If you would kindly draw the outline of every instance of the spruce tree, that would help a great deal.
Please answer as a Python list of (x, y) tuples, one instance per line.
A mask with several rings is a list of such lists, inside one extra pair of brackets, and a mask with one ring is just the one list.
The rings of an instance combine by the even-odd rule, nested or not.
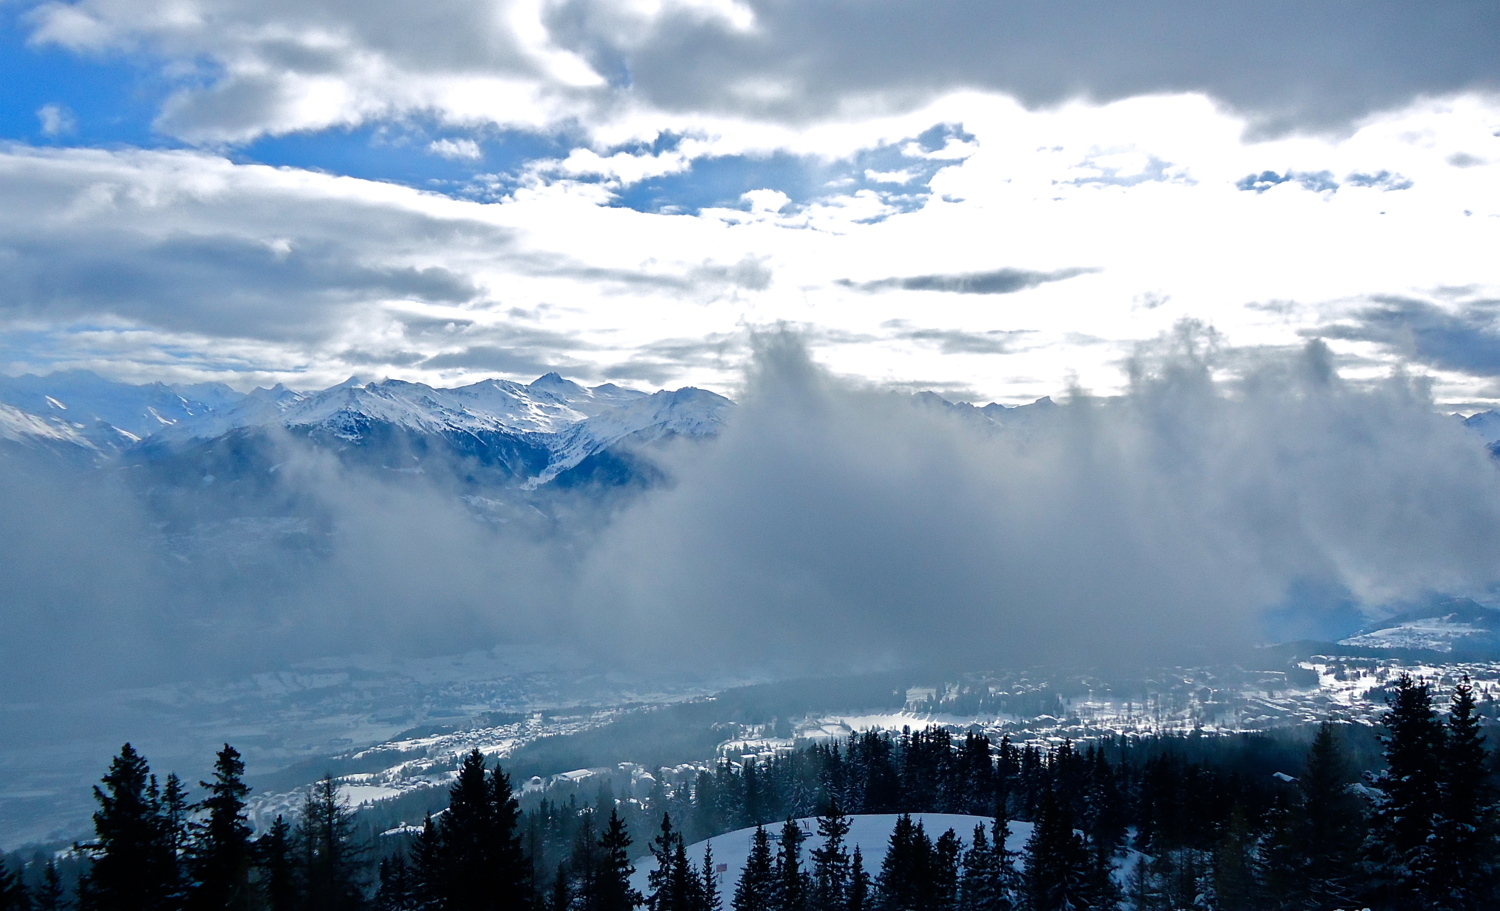
[(94, 813), (95, 842), (80, 847), (92, 856), (92, 863), (80, 880), (79, 903), (81, 911), (163, 911), (174, 907), (179, 878), (173, 840), (162, 817), (161, 797), (146, 759), (126, 743), (93, 793), (100, 808)]
[(676, 849), (679, 838), (672, 825), (670, 812), (663, 814), (660, 830), (649, 847), (656, 865), (648, 874), (649, 893), (646, 897), (646, 904), (650, 911), (681, 911), (675, 903), (672, 887), (672, 877)]
[(1090, 860), (1083, 841), (1074, 831), (1073, 821), (1065, 803), (1049, 788), (1041, 792), (1032, 834), (1028, 841), (1024, 880), (1026, 904), (1029, 911), (1061, 911), (1091, 907)]
[(962, 852), (962, 842), (951, 827), (941, 835), (934, 844), (931, 856), (927, 907), (933, 911), (956, 911), (958, 898), (960, 856)]
[(304, 904), (311, 911), (344, 911), (358, 908), (362, 901), (362, 881), (364, 849), (354, 841), (353, 813), (339, 791), (339, 783), (329, 774), (316, 783), (304, 801), (301, 817), (294, 831), (293, 840)]
[(294, 860), (291, 827), (282, 816), (278, 815), (269, 830), (255, 842), (255, 852), (260, 873), (259, 897), (264, 911), (295, 911), (301, 903), (299, 894)]
[(403, 854), (398, 853), (393, 856), (382, 858), (379, 864), (378, 873), (379, 886), (375, 898), (375, 911), (417, 911), (418, 907), (411, 868)]
[[(190, 810), (185, 787), (176, 773), (170, 773), (159, 797), (156, 814), (159, 828), (159, 835), (165, 854), (170, 857), (170, 863), (164, 866), (168, 884), (168, 905), (173, 908), (183, 908), (186, 902), (189, 884), (185, 868), (189, 841), (188, 832), (188, 818)], [(156, 791), (153, 780), (152, 792)]]
[(1212, 877), (1217, 911), (1254, 911), (1261, 906), (1255, 874), (1254, 836), (1243, 807), (1237, 802), (1214, 850)]
[(1426, 909), (1439, 891), (1435, 837), (1442, 802), (1441, 783), (1445, 733), (1434, 711), (1428, 686), (1403, 673), (1398, 679), (1382, 721), (1387, 729), (1384, 753), (1388, 769), (1374, 780), (1383, 797), (1375, 811), (1368, 870), (1376, 903), (1411, 909)]
[(449, 805), (439, 824), (439, 900), (444, 911), (479, 911), (493, 906), (497, 898), (494, 892), (494, 861), (490, 844), (496, 823), (484, 755), (476, 749), (464, 756), (457, 776), (449, 790)]
[(600, 839), (601, 856), (601, 868), (599, 876), (599, 900), (598, 911), (630, 911), (643, 903), (644, 899), (630, 884), (630, 878), (636, 868), (630, 863), (628, 849), (632, 842), (624, 823), (616, 811), (612, 810), (610, 818)]
[[(994, 888), (997, 903), (995, 907), (1001, 911), (1011, 911), (1015, 906), (1020, 890), (1020, 876), (1015, 866), (1016, 852), (1010, 851), (1009, 844), (1011, 834), (1008, 811), (1009, 801), (1009, 786), (1006, 780), (997, 774), (994, 815), (991, 827), (991, 848), (994, 853), (996, 871)], [(1002, 755), (1010, 747), (1007, 739), (1002, 744)]]
[(1271, 847), (1269, 861), (1277, 883), (1276, 893), (1284, 900), (1300, 906), (1318, 907), (1352, 904), (1360, 883), (1356, 867), (1358, 852), (1365, 834), (1364, 801), (1351, 790), (1352, 775), (1348, 755), (1335, 726), (1327, 721), (1320, 726), (1309, 751), (1302, 776), (1298, 780), (1293, 803), (1282, 812), (1282, 830)]
[(522, 906), (530, 901), (533, 891), (531, 868), (522, 846), (521, 835), (521, 811), (508, 776), (497, 763), (490, 773), (489, 786), (493, 824), (489, 849), (493, 864), (494, 908), (510, 909)]
[(783, 825), (776, 860), (776, 880), (777, 884), (774, 907), (779, 911), (808, 911), (811, 888), (810, 876), (802, 867), (801, 848), (804, 837), (798, 824), (792, 819), (788, 818)]
[(932, 851), (932, 845), (920, 823), (914, 823), (909, 814), (902, 814), (894, 825), (880, 872), (875, 882), (875, 903), (879, 911), (916, 911), (925, 907), (930, 898)]
[(34, 898), (35, 911), (61, 911), (67, 906), (66, 893), (55, 861), (49, 858), (44, 868), (42, 880)]
[(818, 832), (824, 842), (810, 853), (813, 863), (813, 907), (819, 911), (845, 911), (848, 903), (848, 892), (850, 884), (850, 856), (844, 840), (850, 829), (849, 819), (841, 810), (836, 800), (831, 800), (827, 809), (818, 821)]
[(854, 849), (851, 864), (850, 886), (848, 896), (847, 911), (870, 911), (872, 904), (870, 898), (873, 886), (870, 875), (864, 866), (862, 855), (860, 848), (857, 844)]
[(572, 879), (572, 873), (566, 862), (559, 862), (554, 875), (551, 888), (543, 906), (548, 911), (569, 911), (573, 907), (574, 893), (571, 883)]
[(689, 860), (684, 840), (679, 834), (673, 857), (672, 874), (671, 879), (672, 905), (679, 911), (702, 911), (704, 901), (702, 880), (699, 872)]
[(582, 813), (579, 818), (579, 825), (574, 838), (574, 844), (568, 860), (568, 881), (573, 891), (573, 903), (583, 911), (594, 911), (599, 901), (599, 879), (602, 863), (599, 835), (594, 824), (594, 812), (590, 810)]
[(245, 799), (250, 789), (243, 782), (244, 764), (237, 750), (226, 743), (216, 758), (213, 782), (200, 782), (209, 793), (195, 808), (207, 816), (195, 829), (196, 837), (189, 852), (188, 867), (193, 883), (187, 906), (195, 911), (250, 911), (254, 904), (250, 881), (252, 861), (251, 831), (245, 811)]
[(1465, 676), (1452, 696), (1443, 761), (1440, 817), (1435, 834), (1438, 860), (1434, 904), (1445, 911), (1469, 911), (1492, 906), (1497, 862), (1500, 858), (1495, 821), (1494, 795), (1489, 778), (1488, 759), (1470, 682)]
[(704, 855), (701, 867), (701, 897), (700, 906), (703, 911), (723, 911), (723, 905), (716, 866), (713, 858), (712, 843), (710, 842), (705, 845)]
[(686, 854), (685, 844), (680, 833), (673, 828), (669, 813), (664, 813), (660, 831), (650, 847), (657, 866), (648, 876), (650, 892), (646, 899), (647, 906), (653, 911), (698, 911), (701, 903), (701, 882)]
[(25, 885), (19, 872), (12, 873), (2, 858), (0, 858), (0, 911), (32, 911), (32, 903), (30, 894)]
[(444, 888), (441, 860), (441, 839), (437, 825), (430, 811), (425, 818), (423, 827), (414, 840), (409, 850), (412, 890), (418, 908), (438, 908), (443, 900)]
[(959, 908), (963, 911), (998, 911), (1003, 908), (1003, 892), (1000, 881), (998, 858), (986, 834), (984, 825), (975, 825), (971, 845), (963, 856), (959, 893)]
[(747, 861), (738, 881), (731, 904), (733, 911), (772, 911), (776, 888), (773, 857), (768, 834), (763, 826), (758, 825), (752, 836), (751, 847)]

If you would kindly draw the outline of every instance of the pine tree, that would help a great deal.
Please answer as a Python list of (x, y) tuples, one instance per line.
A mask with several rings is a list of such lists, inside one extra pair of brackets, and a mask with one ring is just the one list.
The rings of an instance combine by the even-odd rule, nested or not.
[(813, 907), (819, 911), (845, 911), (848, 903), (848, 892), (850, 884), (850, 857), (844, 840), (850, 829), (849, 819), (841, 810), (836, 800), (831, 800), (827, 809), (818, 821), (818, 833), (823, 839), (822, 845), (810, 853), (813, 863)]
[[(1008, 783), (997, 774), (997, 780), (994, 816), (991, 826), (991, 844), (995, 859), (995, 908), (999, 911), (1010, 911), (1015, 908), (1020, 890), (1020, 876), (1015, 866), (1015, 852), (1010, 850), (1009, 843), (1011, 834), (1008, 815), (1009, 797)], [(1002, 751), (1009, 749), (1008, 739), (1002, 742)]]
[(44, 868), (42, 880), (34, 898), (35, 911), (61, 911), (67, 906), (66, 891), (63, 884), (55, 861), (49, 858)]
[(704, 856), (701, 867), (701, 899), (700, 906), (703, 911), (723, 911), (723, 905), (720, 891), (718, 874), (712, 852), (712, 845), (710, 841), (705, 846)]
[(31, 897), (19, 873), (12, 873), (0, 857), (0, 911), (32, 911), (32, 904)]
[(773, 911), (773, 903), (775, 896), (775, 880), (774, 863), (768, 834), (763, 826), (757, 826), (752, 836), (751, 849), (744, 869), (737, 883), (731, 905), (734, 911)]
[(679, 838), (672, 825), (670, 813), (664, 813), (658, 835), (653, 840), (649, 847), (656, 865), (648, 875), (648, 884), (650, 891), (646, 898), (646, 904), (650, 911), (683, 911), (676, 905), (672, 891), (672, 879), (675, 851)]
[(651, 891), (646, 900), (647, 906), (653, 911), (698, 911), (701, 903), (701, 881), (687, 858), (685, 844), (680, 833), (673, 828), (669, 813), (664, 813), (660, 831), (650, 847), (657, 867), (647, 876)]
[(959, 894), (959, 911), (1000, 911), (1003, 893), (1000, 882), (998, 857), (986, 834), (984, 825), (975, 825), (971, 845), (963, 858)]
[(598, 911), (630, 911), (643, 903), (644, 899), (630, 884), (630, 878), (636, 868), (630, 863), (628, 849), (632, 842), (623, 821), (613, 809), (600, 842), (602, 855), (599, 879), (599, 900)]
[(808, 911), (811, 888), (810, 875), (802, 868), (801, 848), (804, 837), (798, 824), (789, 817), (784, 823), (778, 848), (775, 870), (777, 885), (774, 907), (779, 911)]
[(925, 907), (930, 897), (932, 853), (932, 845), (920, 823), (914, 823), (909, 814), (902, 814), (893, 828), (879, 874), (875, 882), (875, 903), (879, 911), (916, 911)]
[(268, 911), (293, 911), (300, 905), (293, 854), (291, 827), (282, 816), (278, 815), (267, 833), (255, 841), (255, 852), (260, 870), (260, 893), (261, 907)]
[(566, 862), (559, 862), (554, 875), (551, 889), (544, 906), (547, 911), (569, 911), (573, 907), (574, 893), (571, 885), (572, 873)]
[(1491, 906), (1500, 851), (1496, 836), (1494, 796), (1489, 779), (1488, 758), (1469, 680), (1465, 676), (1453, 694), (1448, 720), (1443, 765), (1440, 818), (1435, 831), (1438, 861), (1436, 880), (1440, 887), (1433, 904), (1447, 911), (1468, 911)]
[(493, 867), (493, 908), (508, 910), (529, 904), (533, 891), (531, 868), (522, 846), (521, 837), (521, 811), (508, 776), (497, 763), (490, 773), (489, 794), (492, 805), (493, 828), (491, 834), (490, 851)]
[(100, 809), (93, 814), (96, 841), (79, 847), (91, 854), (94, 860), (80, 881), (79, 900), (81, 911), (161, 911), (175, 907), (175, 891), (179, 880), (173, 842), (162, 819), (161, 797), (146, 760), (127, 742), (94, 792)]
[(411, 868), (402, 854), (398, 853), (392, 856), (381, 859), (378, 870), (379, 885), (375, 898), (375, 911), (416, 911), (417, 905)]
[(1255, 877), (1254, 848), (1254, 836), (1243, 807), (1237, 803), (1214, 851), (1212, 879), (1218, 911), (1252, 911), (1261, 906)]
[(244, 764), (237, 750), (226, 743), (216, 758), (213, 782), (200, 782), (209, 794), (195, 807), (206, 815), (206, 821), (195, 827), (196, 835), (188, 859), (188, 868), (194, 884), (189, 896), (188, 907), (197, 911), (249, 911), (254, 903), (249, 880), (252, 861), (251, 830), (245, 812), (245, 799), (250, 789), (243, 782)]
[[(164, 873), (167, 883), (167, 904), (173, 908), (182, 908), (186, 902), (189, 885), (184, 867), (187, 859), (188, 839), (188, 817), (190, 810), (185, 787), (177, 775), (173, 773), (168, 775), (165, 786), (159, 797), (156, 814), (159, 828), (159, 836), (166, 857), (170, 857), (170, 862), (164, 865)], [(152, 792), (156, 791), (153, 780)]]
[(1387, 730), (1384, 754), (1389, 769), (1374, 780), (1383, 797), (1376, 811), (1369, 853), (1369, 871), (1375, 902), (1410, 909), (1428, 908), (1441, 887), (1436, 881), (1435, 833), (1442, 803), (1441, 780), (1444, 731), (1434, 712), (1428, 687), (1403, 674), (1398, 679), (1383, 720)]
[(439, 860), (440, 902), (445, 911), (474, 911), (491, 906), (495, 901), (490, 843), (495, 825), (494, 810), (484, 755), (476, 748), (463, 758), (458, 775), (449, 791), (449, 806), (439, 825)]
[(594, 811), (585, 811), (580, 815), (579, 824), (574, 840), (574, 844), (568, 860), (568, 881), (572, 886), (573, 902), (583, 911), (594, 911), (599, 900), (598, 883), (602, 862), (599, 836), (594, 827)]
[(851, 868), (850, 886), (848, 896), (847, 911), (870, 911), (872, 906), (870, 896), (873, 886), (869, 873), (865, 869), (860, 848), (856, 845), (853, 852)]
[[(420, 898), (445, 911), (487, 911), (512, 908), (532, 900), (531, 869), (521, 845), (520, 811), (508, 777), (498, 765), (487, 772), (484, 756), (477, 748), (465, 756), (449, 794), (449, 808), (437, 823), (430, 816), (413, 850), (414, 877)], [(592, 852), (595, 846), (591, 836), (583, 851)]]
[(313, 788), (304, 801), (302, 813), (293, 835), (304, 902), (309, 911), (341, 911), (358, 908), (362, 900), (363, 848), (355, 843), (353, 813), (339, 791), (339, 783), (330, 775), (326, 775)]
[(1040, 797), (1032, 834), (1028, 841), (1024, 880), (1024, 889), (1028, 908), (1032, 911), (1058, 911), (1091, 907), (1090, 866), (1088, 854), (1082, 839), (1074, 831), (1072, 818), (1066, 806), (1051, 789), (1046, 789)]
[(441, 839), (436, 822), (430, 812), (425, 817), (423, 826), (410, 847), (410, 866), (414, 903), (420, 908), (437, 908), (441, 904), (444, 885), (440, 859)]
[(1277, 892), (1283, 900), (1301, 906), (1318, 907), (1352, 904), (1359, 884), (1356, 867), (1357, 853), (1365, 833), (1363, 800), (1351, 791), (1350, 760), (1334, 725), (1326, 722), (1320, 726), (1308, 753), (1304, 772), (1298, 780), (1295, 800), (1282, 814), (1282, 831), (1272, 844), (1269, 861), (1277, 881)]
[(958, 897), (959, 875), (959, 863), (962, 850), (962, 842), (950, 827), (934, 843), (931, 859), (929, 879), (929, 896), (927, 907), (933, 911), (956, 911)]

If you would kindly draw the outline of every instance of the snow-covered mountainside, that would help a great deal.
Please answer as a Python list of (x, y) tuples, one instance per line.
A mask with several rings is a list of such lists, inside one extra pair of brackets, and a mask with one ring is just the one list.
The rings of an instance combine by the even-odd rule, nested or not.
[(1403, 613), (1366, 628), (1355, 635), (1340, 641), (1340, 645), (1364, 648), (1425, 650), (1443, 653), (1483, 651), (1491, 651), (1500, 646), (1500, 611), (1487, 607), (1465, 598), (1440, 602), (1428, 607)]
[(126, 452), (133, 461), (173, 459), (193, 452), (200, 460), (226, 450), (243, 452), (253, 434), (275, 429), (344, 452), (358, 451), (365, 462), (376, 464), (440, 454), (503, 469), (498, 476), (535, 489), (591, 457), (617, 446), (631, 447), (667, 438), (715, 436), (734, 404), (716, 393), (690, 388), (652, 394), (608, 384), (587, 388), (552, 372), (527, 385), (497, 378), (451, 389), (394, 380), (362, 383), (355, 379), (318, 392), (298, 392), (279, 386), (243, 394), (217, 384), (171, 387), (158, 383), (139, 386), (105, 380), (91, 373), (74, 371), (49, 375), (0, 378), (0, 434), (16, 444), (49, 447), (68, 446), (98, 454)]
[(178, 389), (159, 383), (136, 385), (109, 381), (87, 371), (66, 371), (43, 376), (0, 377), (0, 402), (40, 417), (57, 418), (83, 428), (102, 423), (139, 440), (183, 421), (201, 417), (230, 406), (244, 396), (221, 384), (199, 384)]
[[(181, 478), (221, 477), (231, 462), (253, 463), (245, 454), (259, 446), (267, 431), (282, 431), (367, 465), (421, 473), (423, 459), (442, 458), (476, 467), (465, 476), (524, 490), (601, 483), (612, 486), (650, 478), (654, 470), (631, 452), (669, 438), (701, 439), (717, 436), (729, 419), (735, 403), (719, 394), (691, 387), (647, 393), (610, 384), (586, 387), (550, 372), (527, 385), (497, 378), (450, 389), (396, 380), (361, 382), (355, 378), (321, 391), (301, 392), (278, 386), (239, 393), (221, 384), (178, 385), (117, 383), (82, 370), (42, 376), (0, 377), (0, 402), (10, 408), (0, 420), (0, 434), (21, 445), (72, 446), (100, 457), (122, 453), (130, 464), (177, 462)], [(930, 392), (913, 396), (915, 406), (950, 411), (994, 428), (1023, 431), (1056, 409), (1050, 398), (1020, 407), (952, 403)]]

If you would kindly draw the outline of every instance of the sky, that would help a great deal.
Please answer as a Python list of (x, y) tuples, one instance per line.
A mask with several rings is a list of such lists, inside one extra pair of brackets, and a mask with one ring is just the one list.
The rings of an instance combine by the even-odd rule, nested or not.
[(1132, 353), (1186, 318), (1208, 325), (1241, 351), (1293, 351), (1322, 338), (1345, 378), (1372, 383), (1397, 371), (1428, 378), (1439, 404), (1471, 411), (1500, 401), (1500, 55), (1500, 9), (1490, 2), (1135, 3), (657, 0), (370, 0), (7, 0), (0, 16), (0, 371), (13, 374), (85, 367), (112, 378), (321, 388), (357, 374), (451, 385), (491, 376), (528, 380), (553, 369), (582, 382), (737, 390), (757, 331), (791, 327), (833, 374), (885, 387), (935, 390), (953, 399), (1018, 403), (1080, 387), (1105, 395), (1125, 389)]

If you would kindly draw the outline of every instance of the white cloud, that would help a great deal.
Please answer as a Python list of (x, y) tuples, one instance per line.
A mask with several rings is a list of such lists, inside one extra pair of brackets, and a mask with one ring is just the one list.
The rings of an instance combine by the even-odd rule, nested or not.
[(759, 189), (746, 192), (743, 196), (744, 200), (750, 204), (752, 212), (778, 212), (784, 209), (791, 202), (790, 197), (781, 191), (769, 189)]
[[(606, 379), (622, 363), (668, 382), (723, 388), (735, 382), (736, 344), (718, 346), (725, 356), (697, 357), (670, 339), (742, 339), (746, 328), (783, 322), (807, 328), (819, 358), (837, 372), (895, 384), (957, 383), (984, 397), (1015, 401), (1063, 392), (1072, 378), (1101, 393), (1121, 388), (1125, 353), (1187, 316), (1205, 320), (1243, 347), (1300, 345), (1306, 332), (1341, 326), (1331, 344), (1353, 377), (1378, 375), (1406, 356), (1435, 377), (1438, 398), (1456, 402), (1500, 399), (1482, 356), (1399, 342), (1402, 331), (1467, 331), (1488, 345), (1477, 303), (1500, 294), (1500, 169), (1449, 165), (1455, 150), (1500, 157), (1500, 103), (1477, 95), (1436, 100), (1370, 119), (1349, 135), (1246, 141), (1243, 121), (1200, 95), (1159, 96), (1030, 112), (1005, 97), (966, 92), (899, 118), (820, 127), (797, 135), (757, 129), (683, 141), (674, 152), (575, 152), (529, 168), (523, 183), (493, 204), (463, 201), (383, 183), (236, 164), (207, 154), (7, 149), (0, 156), (0, 249), (8, 249), (2, 327), (40, 334), (0, 369), (34, 369), (44, 359), (142, 375), (191, 361), (193, 372), (315, 385), (361, 371), (437, 382), (487, 369), (423, 365), (430, 354), (503, 349), (512, 363), (569, 365), (580, 377)], [(764, 184), (744, 195), (751, 209), (705, 209), (698, 215), (650, 214), (610, 205), (615, 191), (652, 176), (676, 172), (691, 190), (697, 158), (792, 137), (802, 152), (901, 141), (939, 123), (963, 123), (971, 153), (936, 172), (929, 200), (913, 209), (869, 188), (805, 200), (792, 185)], [(1330, 174), (1338, 189), (1313, 193), (1291, 180), (1259, 194), (1235, 184), (1267, 170)], [(1012, 293), (947, 293), (943, 276), (1006, 275), (1003, 270), (1071, 278), (989, 284)], [(1382, 192), (1348, 176), (1399, 173), (1409, 188)], [(424, 321), (457, 327), (441, 336), (410, 328)], [(1374, 300), (1392, 294), (1412, 303), (1372, 310)], [(973, 337), (984, 344), (913, 342)]]
[(36, 113), (40, 122), (42, 133), (49, 137), (56, 137), (66, 135), (75, 131), (77, 124), (76, 118), (72, 111), (65, 105), (53, 104), (45, 104)]
[[(350, 6), (335, 0), (81, 0), (41, 3), (27, 14), (32, 41), (90, 53), (120, 49), (161, 61), (164, 71), (193, 73), (160, 118), (161, 128), (194, 141), (221, 142), (412, 115), (430, 115), (453, 125), (494, 124), (548, 130), (572, 123), (600, 136), (638, 118), (742, 121), (797, 128), (906, 113), (960, 89), (1008, 94), (1037, 109), (1082, 96), (1112, 100), (1165, 91), (1198, 90), (1252, 115), (1258, 128), (1346, 126), (1371, 112), (1399, 108), (1412, 99), (1494, 87), (1500, 69), (1489, 43), (1500, 15), (1484, 4), (1456, 6), (1437, 14), (1403, 4), (1353, 7), (1353, 0), (1290, 7), (1275, 15), (1232, 5), (1184, 16), (1179, 0), (1158, 0), (1126, 11), (1103, 6), (1084, 18), (1061, 8), (1019, 15), (1014, 5), (953, 0), (925, 11), (903, 4), (865, 5), (854, 11), (830, 0), (761, 6), (730, 0), (434, 0), (417, 11), (408, 4), (381, 0)], [(871, 53), (899, 41), (900, 54)]]
[(476, 141), (469, 139), (452, 140), (448, 139), (442, 139), (431, 142), (427, 147), (430, 152), (445, 158), (456, 160), (477, 160), (483, 158), (483, 153)]

